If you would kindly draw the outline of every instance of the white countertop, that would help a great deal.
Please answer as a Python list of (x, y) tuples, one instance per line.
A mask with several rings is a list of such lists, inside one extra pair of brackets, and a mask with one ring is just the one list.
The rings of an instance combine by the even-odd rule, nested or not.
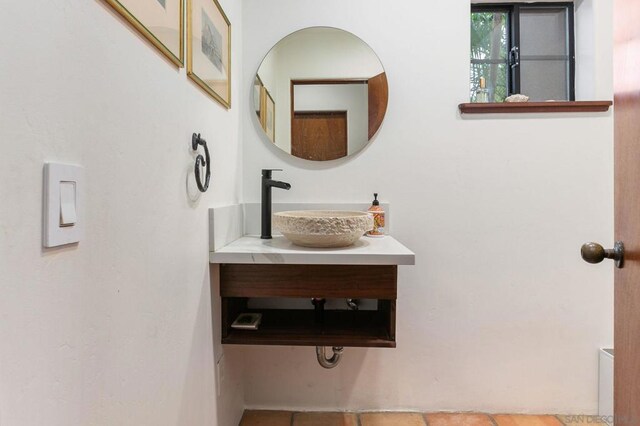
[(253, 264), (293, 264), (362, 265), (415, 265), (415, 254), (391, 236), (386, 236), (382, 238), (373, 238), (363, 237), (353, 246), (342, 248), (323, 249), (319, 248), (307, 248), (295, 245), (282, 236), (275, 236), (270, 240), (263, 240), (258, 236), (244, 236), (217, 250), (210, 252), (210, 263)]

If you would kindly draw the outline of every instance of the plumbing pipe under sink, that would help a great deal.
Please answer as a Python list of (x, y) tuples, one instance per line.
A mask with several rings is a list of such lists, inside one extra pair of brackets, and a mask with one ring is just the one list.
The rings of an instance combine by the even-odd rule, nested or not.
[(332, 347), (333, 355), (330, 359), (326, 357), (325, 348), (324, 346), (316, 346), (316, 351), (317, 359), (319, 363), (322, 367), (326, 369), (330, 369), (336, 367), (339, 363), (341, 359), (344, 349), (343, 347)]

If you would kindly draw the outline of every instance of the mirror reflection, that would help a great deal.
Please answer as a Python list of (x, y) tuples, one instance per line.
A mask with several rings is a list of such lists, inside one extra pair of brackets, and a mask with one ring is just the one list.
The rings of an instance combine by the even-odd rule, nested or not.
[(355, 154), (364, 148), (380, 128), (386, 112), (388, 97), (388, 88), (386, 75), (380, 60), (372, 49), (355, 35), (339, 29), (323, 27), (314, 27), (298, 31), (284, 38), (272, 48), (261, 63), (254, 81), (253, 100), (256, 117), (269, 142), (295, 157), (316, 161), (334, 160)]

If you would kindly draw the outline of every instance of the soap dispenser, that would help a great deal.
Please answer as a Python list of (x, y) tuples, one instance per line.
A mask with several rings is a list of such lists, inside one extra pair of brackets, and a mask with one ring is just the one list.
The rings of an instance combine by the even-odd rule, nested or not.
[(366, 233), (367, 237), (379, 238), (384, 237), (385, 233), (385, 213), (380, 204), (378, 200), (378, 193), (374, 193), (374, 199), (371, 206), (368, 211), (373, 217), (374, 221), (374, 228)]

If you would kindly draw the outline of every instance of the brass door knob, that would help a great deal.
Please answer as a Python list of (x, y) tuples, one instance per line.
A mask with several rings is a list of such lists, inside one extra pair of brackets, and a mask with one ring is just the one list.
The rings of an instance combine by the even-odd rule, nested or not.
[(603, 246), (597, 243), (591, 242), (582, 245), (581, 250), (581, 256), (587, 263), (596, 264), (602, 262), (605, 258), (614, 260), (617, 268), (623, 268), (624, 252), (624, 246), (622, 242), (618, 240), (615, 244), (613, 249), (604, 249)]

